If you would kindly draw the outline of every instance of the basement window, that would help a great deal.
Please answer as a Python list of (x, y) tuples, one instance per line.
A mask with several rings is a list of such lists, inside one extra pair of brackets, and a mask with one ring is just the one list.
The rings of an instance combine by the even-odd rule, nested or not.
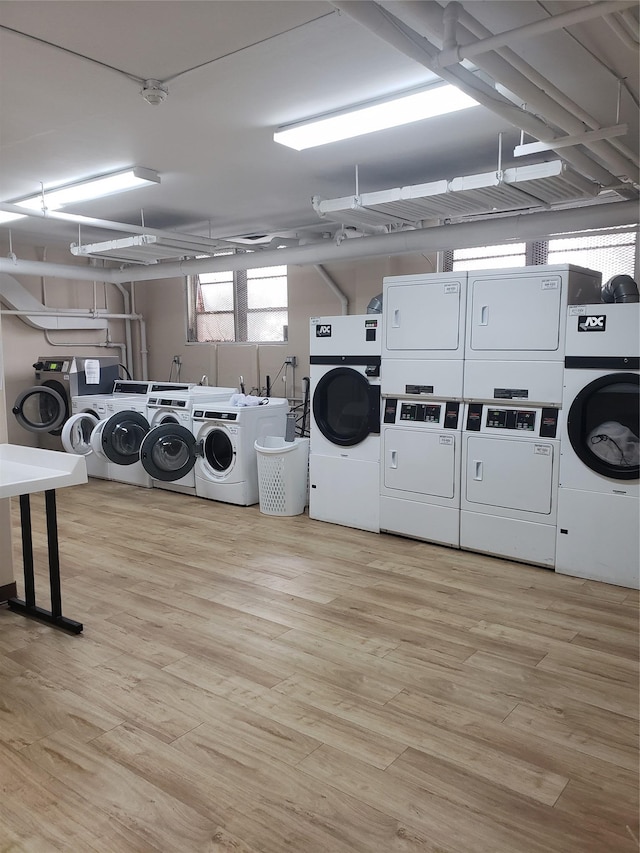
[(508, 268), (526, 266), (526, 242), (500, 245), (454, 250), (451, 271), (465, 271), (482, 269)]
[(246, 270), (205, 273), (190, 278), (188, 287), (189, 303), (189, 325), (188, 340), (196, 342), (248, 342), (265, 343), (282, 342), (287, 339), (288, 313), (287, 266), (278, 266)]

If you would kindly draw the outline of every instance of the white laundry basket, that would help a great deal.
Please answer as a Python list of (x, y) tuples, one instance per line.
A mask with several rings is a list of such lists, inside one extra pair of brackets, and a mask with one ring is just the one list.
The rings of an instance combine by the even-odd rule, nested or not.
[(288, 443), (283, 437), (267, 436), (255, 443), (257, 458), (259, 494), (259, 507), (261, 512), (268, 515), (289, 516), (302, 514), (307, 503), (308, 489), (308, 472), (309, 438), (296, 438)]

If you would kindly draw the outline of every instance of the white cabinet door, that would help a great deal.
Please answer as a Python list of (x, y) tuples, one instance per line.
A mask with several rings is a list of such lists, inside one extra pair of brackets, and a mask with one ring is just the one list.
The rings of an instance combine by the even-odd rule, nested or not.
[(448, 498), (454, 497), (455, 443), (460, 437), (452, 432), (449, 434), (418, 429), (388, 428), (384, 430), (383, 449), (384, 485), (387, 489), (392, 489), (404, 492)]
[(547, 514), (551, 511), (553, 484), (553, 462), (554, 448), (552, 444), (544, 441), (493, 438), (478, 436), (468, 436), (466, 446), (466, 498), (468, 502), (490, 506)]
[(384, 295), (385, 333), (385, 346), (388, 351), (402, 352), (417, 351), (456, 351), (461, 343), (460, 333), (463, 294), (463, 282), (449, 279), (445, 281), (407, 283), (388, 285)]
[(538, 275), (469, 279), (469, 297), (471, 304), (470, 329), (470, 346), (472, 351), (557, 351), (560, 339), (560, 322), (563, 281), (559, 274)]

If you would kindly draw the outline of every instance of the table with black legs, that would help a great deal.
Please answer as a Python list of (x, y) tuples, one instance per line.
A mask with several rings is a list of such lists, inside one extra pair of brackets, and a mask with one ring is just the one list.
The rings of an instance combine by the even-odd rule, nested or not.
[[(8, 600), (10, 610), (78, 635), (83, 629), (82, 623), (63, 616), (60, 576), (56, 498), (56, 488), (87, 483), (86, 465), (83, 457), (59, 452), (0, 443), (0, 498), (19, 496), (25, 596), (24, 600), (15, 597)], [(30, 494), (44, 490), (48, 554), (49, 581), (51, 597), (51, 611), (36, 605), (36, 599)]]

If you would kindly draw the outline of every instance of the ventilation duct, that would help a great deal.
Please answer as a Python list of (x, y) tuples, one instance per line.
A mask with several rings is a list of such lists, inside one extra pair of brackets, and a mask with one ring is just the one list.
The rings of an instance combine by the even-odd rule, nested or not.
[(636, 303), (640, 301), (640, 296), (637, 283), (628, 275), (622, 274), (614, 276), (602, 286), (601, 295), (602, 302), (607, 303)]

